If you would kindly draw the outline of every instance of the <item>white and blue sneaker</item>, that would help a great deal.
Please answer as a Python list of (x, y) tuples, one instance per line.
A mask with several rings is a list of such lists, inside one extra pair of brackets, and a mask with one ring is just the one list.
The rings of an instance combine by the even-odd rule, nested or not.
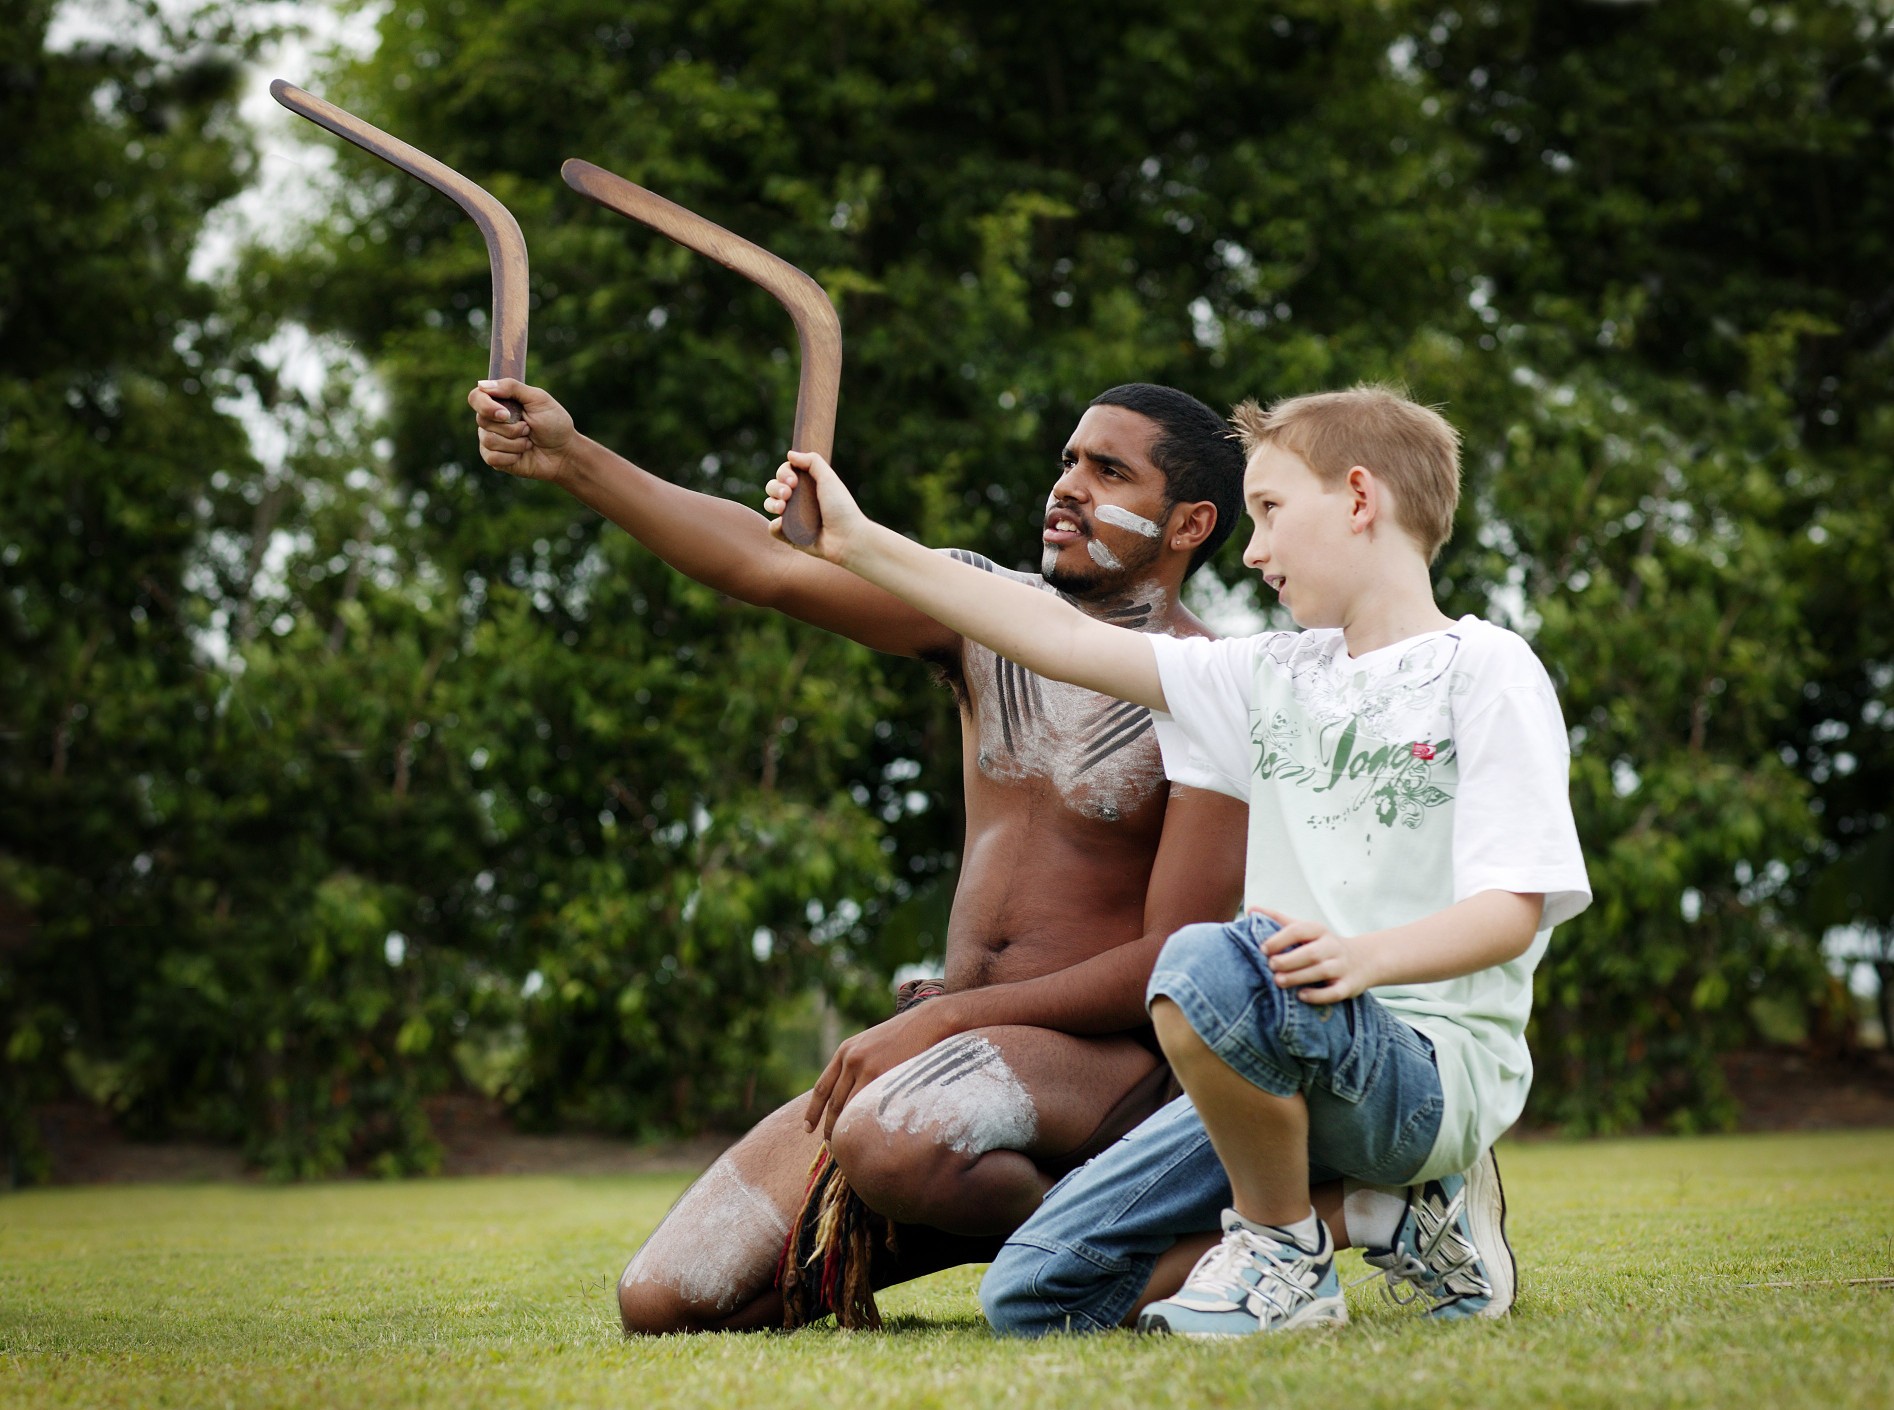
[(1364, 1260), (1385, 1278), (1384, 1290), (1395, 1303), (1426, 1302), (1428, 1316), (1442, 1320), (1503, 1317), (1512, 1306), (1516, 1290), (1516, 1264), (1505, 1233), (1506, 1205), (1495, 1156), (1489, 1148), (1467, 1172), (1409, 1187), (1407, 1205), (1391, 1248), (1365, 1250)]
[(1198, 1261), (1177, 1295), (1145, 1306), (1136, 1323), (1140, 1331), (1199, 1337), (1239, 1336), (1347, 1322), (1347, 1311), (1335, 1271), (1333, 1241), (1325, 1225), (1320, 1225), (1319, 1247), (1312, 1251), (1240, 1218), (1234, 1210), (1225, 1210), (1222, 1219), (1224, 1238)]

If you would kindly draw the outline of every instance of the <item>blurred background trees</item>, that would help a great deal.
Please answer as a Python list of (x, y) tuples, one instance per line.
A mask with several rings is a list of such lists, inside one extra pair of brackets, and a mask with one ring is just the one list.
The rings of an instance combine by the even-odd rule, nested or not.
[[(753, 502), (787, 435), (796, 373), (787, 318), (741, 279), (584, 203), (556, 179), (561, 159), (581, 155), (705, 213), (818, 275), (841, 308), (848, 351), (836, 454), (873, 511), (922, 538), (1029, 565), (1055, 453), (1089, 397), (1123, 380), (1168, 381), (1215, 404), (1397, 377), (1467, 432), (1467, 501), (1439, 573), (1445, 602), (1525, 629), (1558, 675), (1575, 746), (1574, 792), (1600, 902), (1559, 934), (1540, 978), (1535, 1114), (1585, 1130), (1728, 1120), (1717, 1054), (1753, 1042), (1844, 1041), (1853, 1019), (1819, 943), (1836, 926), (1868, 956), (1894, 932), (1886, 812), (1894, 781), (1888, 530), (1890, 262), (1890, 34), (1867, 3), (1079, 5), (428, 0), (385, 8), (372, 50), (290, 75), (489, 185), (527, 230), (535, 287), (529, 376), (562, 398), (588, 433), (683, 484)], [(170, 26), (48, 51), (49, 4), (29, 4), (0, 91), (16, 176), (0, 253), (0, 430), (12, 471), (0, 484), (0, 1108), (24, 1163), (30, 1104), (77, 1092), (141, 1132), (209, 1132), (280, 1173), (428, 1168), (427, 1093), (473, 1084), (528, 1120), (646, 1133), (744, 1121), (795, 1088), (835, 1020), (879, 1017), (892, 970), (937, 956), (959, 835), (956, 721), (925, 670), (719, 600), (555, 492), (485, 470), (462, 399), (484, 364), (487, 271), (478, 237), (445, 200), (310, 129), (313, 216), (197, 282), (188, 270), (208, 213), (260, 174), (232, 100), (256, 33), (219, 6), (155, 7)], [(1254, 593), (1228, 553), (1217, 605), (1233, 621)]]

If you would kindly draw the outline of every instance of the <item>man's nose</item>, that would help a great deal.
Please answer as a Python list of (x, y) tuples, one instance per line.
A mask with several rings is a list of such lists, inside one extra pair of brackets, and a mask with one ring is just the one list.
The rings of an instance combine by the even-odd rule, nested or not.
[(1052, 495), (1053, 500), (1082, 500), (1086, 498), (1083, 480), (1077, 465), (1065, 467), (1053, 486)]

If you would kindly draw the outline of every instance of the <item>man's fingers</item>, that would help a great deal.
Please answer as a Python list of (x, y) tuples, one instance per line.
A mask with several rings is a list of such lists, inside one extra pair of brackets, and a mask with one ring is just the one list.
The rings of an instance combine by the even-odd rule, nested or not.
[(543, 396), (542, 392), (516, 379), (508, 377), (496, 379), (484, 379), (477, 383), (477, 389), (491, 394), (495, 396), (523, 402), (528, 399), (537, 399)]
[(856, 1089), (852, 1077), (843, 1081), (839, 1081), (831, 1093), (822, 1133), (824, 1141), (830, 1140), (836, 1123)]
[(820, 1121), (830, 1096), (840, 1077), (842, 1050), (838, 1048), (832, 1056), (812, 1089), (805, 1111), (804, 1120), (805, 1129), (813, 1133)]

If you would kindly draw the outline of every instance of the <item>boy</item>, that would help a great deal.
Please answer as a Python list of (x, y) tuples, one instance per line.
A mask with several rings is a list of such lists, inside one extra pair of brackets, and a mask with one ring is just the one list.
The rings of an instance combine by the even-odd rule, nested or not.
[[(1222, 641), (1176, 641), (1124, 632), (933, 554), (864, 518), (825, 462), (793, 454), (769, 492), (778, 514), (804, 472), (819, 495), (825, 528), (814, 549), (1035, 671), (1146, 705), (1155, 712), (1168, 775), (1250, 799), (1245, 915), (1231, 924), (1186, 926), (1167, 942), (1147, 990), (1154, 1025), (1187, 1095), (1055, 1188), (994, 1262), (981, 1291), (990, 1322), (1010, 1333), (1110, 1328), (1146, 1300), (1139, 1327), (1204, 1336), (1240, 1335), (1347, 1320), (1332, 1261), (1337, 1241), (1362, 1243), (1370, 1261), (1446, 1317), (1503, 1314), (1513, 1291), (1492, 1142), (1521, 1111), (1531, 1073), (1523, 1036), (1534, 968), (1554, 925), (1582, 911), (1590, 896), (1567, 795), (1568, 743), (1549, 679), (1523, 639), (1471, 616), (1453, 622), (1434, 605), (1427, 567), (1448, 535), (1458, 495), (1458, 437), (1440, 416), (1382, 388), (1364, 387), (1235, 412), (1247, 459), (1244, 492), (1256, 528), (1244, 554), (1304, 630)], [(1354, 1182), (1339, 1208), (1314, 1209), (1310, 1183), (1339, 1176)], [(1168, 1293), (1224, 1199), (1223, 1236)]]

